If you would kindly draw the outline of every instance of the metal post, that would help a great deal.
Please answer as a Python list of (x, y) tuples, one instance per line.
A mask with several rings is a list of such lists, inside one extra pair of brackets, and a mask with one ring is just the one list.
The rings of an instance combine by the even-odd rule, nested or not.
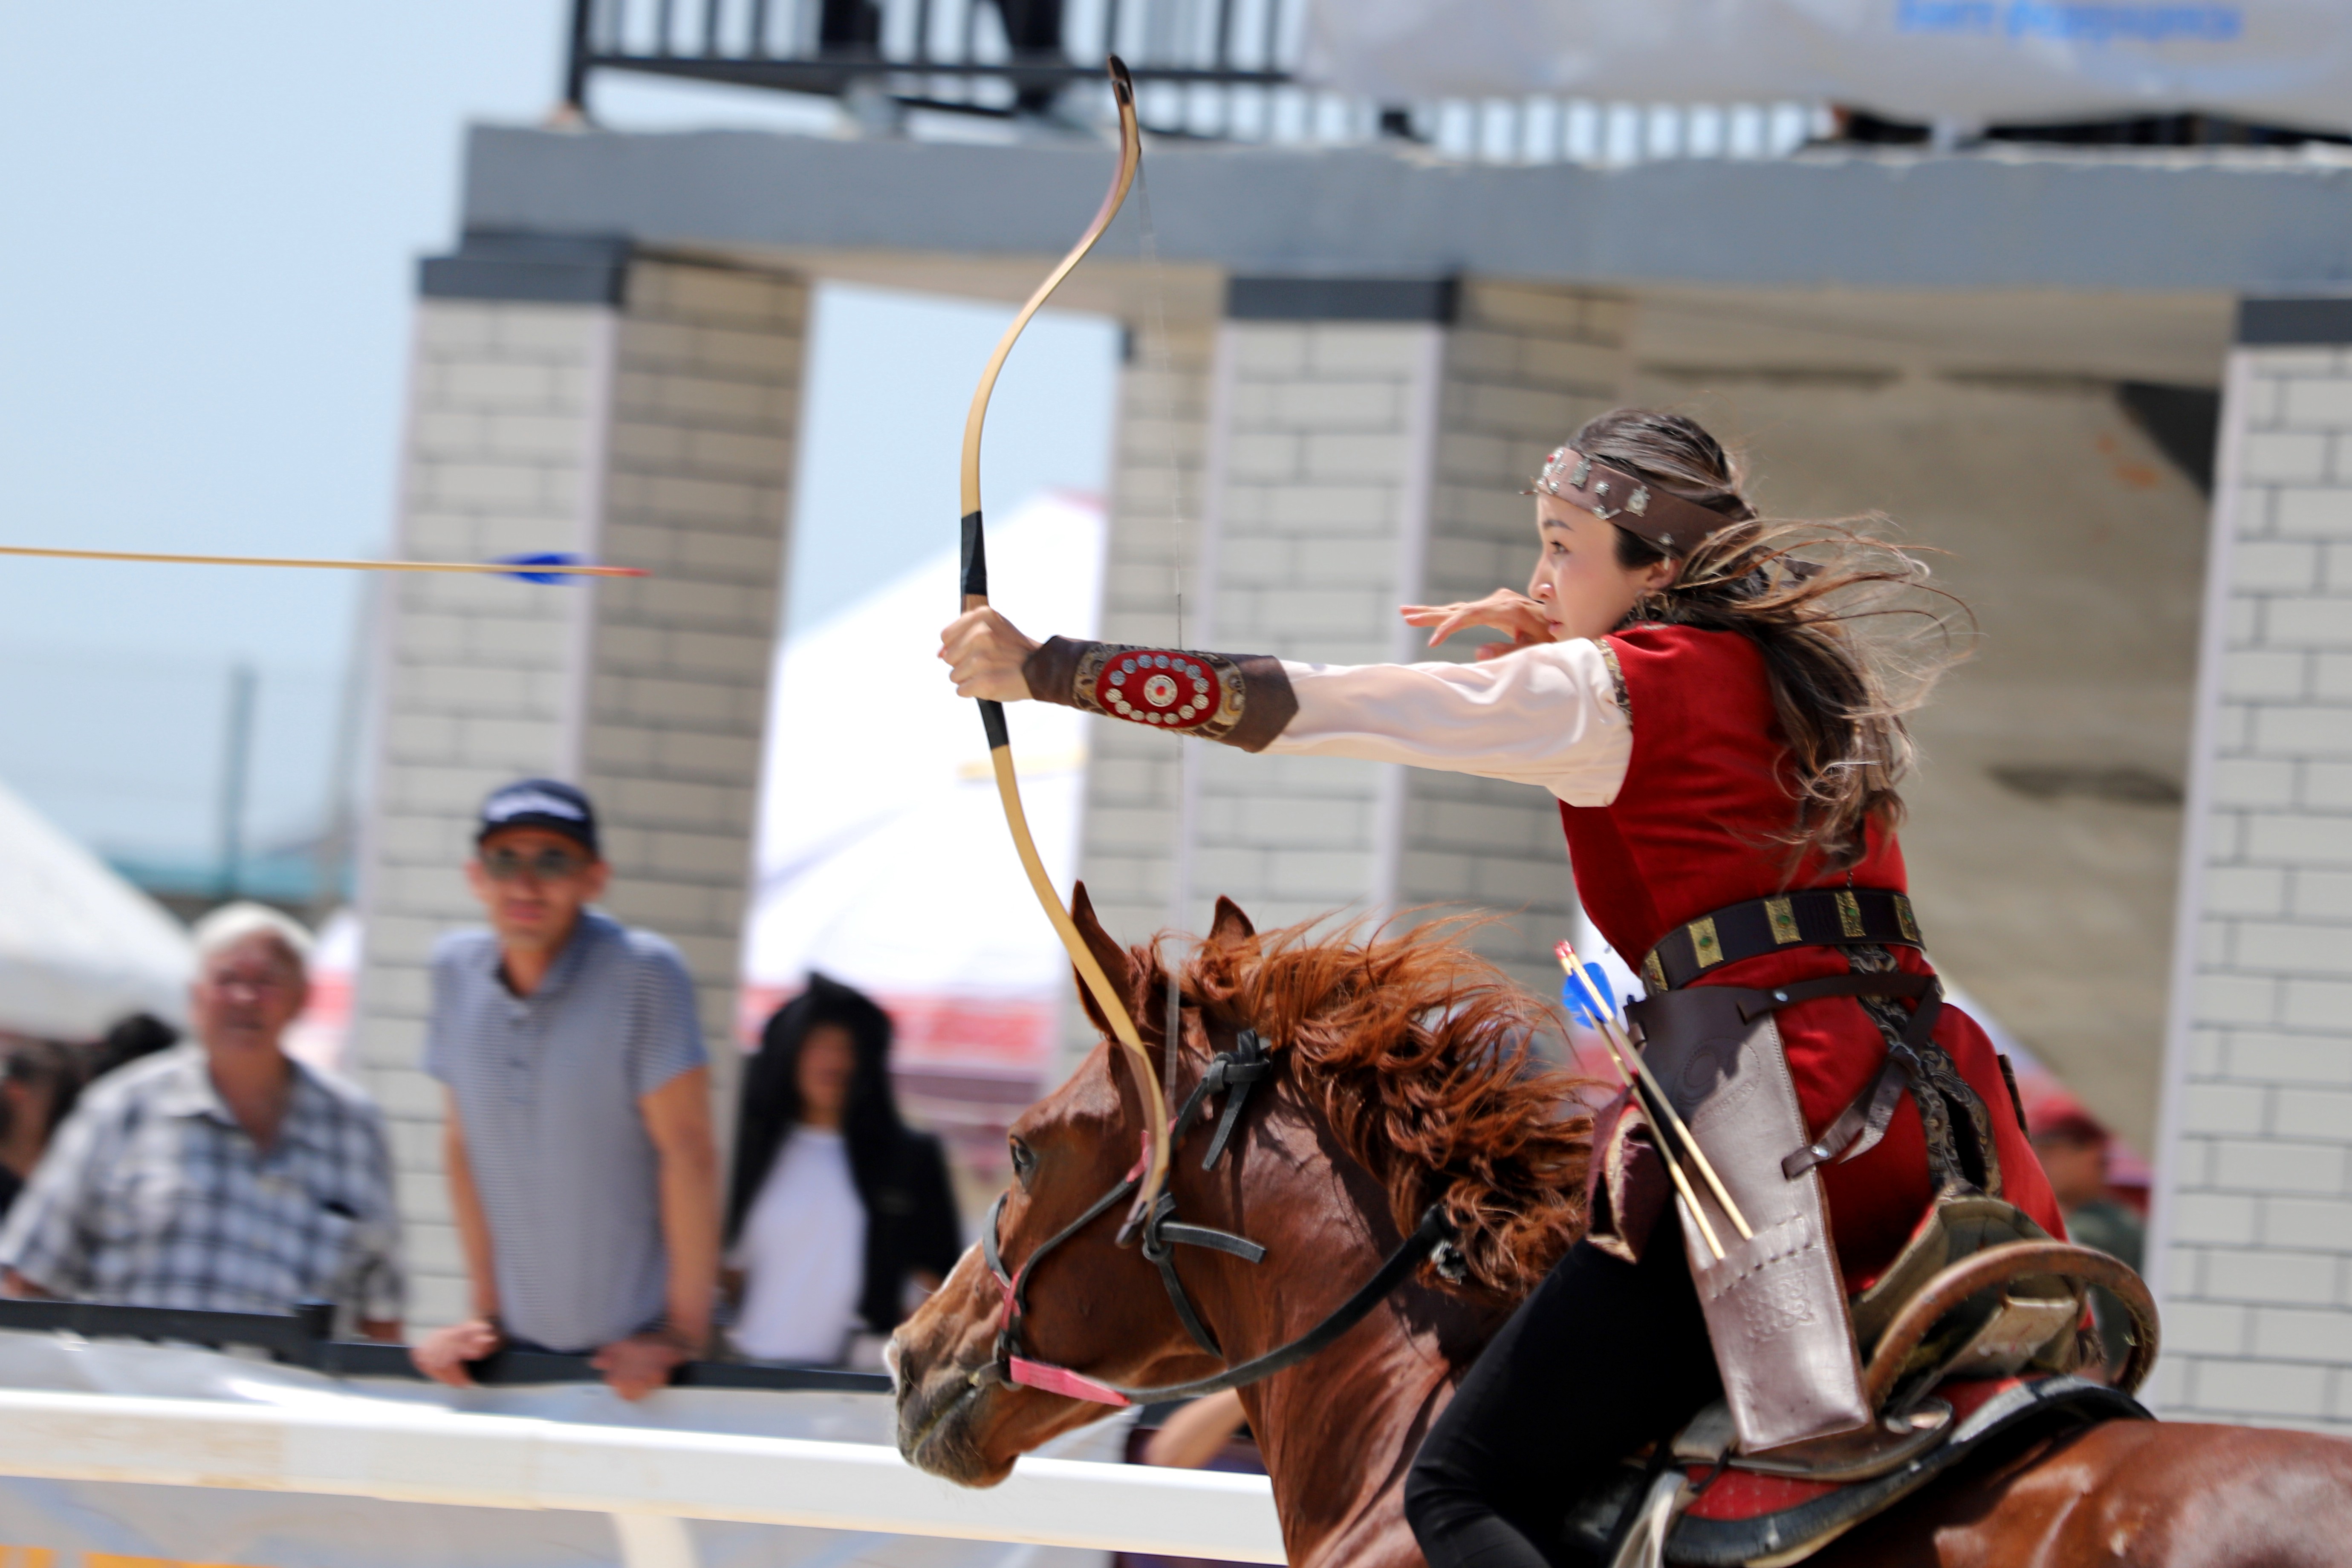
[(584, 121), (587, 116), (586, 96), (590, 58), (593, 50), (592, 32), (594, 0), (573, 0), (560, 104), (560, 109), (567, 117)]
[[(959, 59), (967, 63), (974, 60), (976, 48), (976, 31), (980, 0), (966, 0)], [(980, 100), (980, 79), (974, 75), (963, 79), (962, 101), (967, 104), (977, 104)]]
[(223, 767), (219, 805), (219, 858), (220, 897), (223, 903), (236, 898), (239, 889), (251, 741), (256, 673), (248, 664), (241, 662), (232, 667), (224, 741)]
[(362, 585), (339, 700), (334, 741), (326, 785), (326, 805), (320, 833), (313, 849), (314, 884), (309, 917), (314, 930), (320, 928), (344, 900), (347, 869), (355, 852), (359, 810), (355, 794), (372, 668), (371, 654), (382, 616), (383, 578), (374, 575)]

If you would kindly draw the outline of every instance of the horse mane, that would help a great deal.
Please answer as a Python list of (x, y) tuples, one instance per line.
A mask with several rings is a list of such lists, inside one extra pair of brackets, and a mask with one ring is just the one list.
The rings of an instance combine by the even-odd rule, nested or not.
[[(1538, 1033), (1559, 1031), (1553, 1010), (1464, 944), (1474, 921), (1451, 921), (1394, 935), (1385, 927), (1313, 938), (1314, 921), (1259, 934), (1223, 920), (1185, 963), (1184, 988), (1207, 1007), (1256, 1029), (1300, 1093), (1323, 1112), (1342, 1147), (1384, 1187), (1395, 1225), (1410, 1232), (1430, 1203), (1444, 1205), (1472, 1284), (1509, 1301), (1525, 1296), (1584, 1231), (1591, 1121), (1580, 1093), (1590, 1081), (1547, 1064), (1532, 1048)], [(1157, 976), (1156, 946), (1137, 951), (1134, 973)]]

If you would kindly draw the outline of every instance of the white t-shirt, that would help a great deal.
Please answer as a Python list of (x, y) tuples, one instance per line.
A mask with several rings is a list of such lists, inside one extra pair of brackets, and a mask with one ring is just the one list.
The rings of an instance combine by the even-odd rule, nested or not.
[(799, 1125), (790, 1131), (752, 1205), (728, 1263), (747, 1274), (743, 1304), (732, 1336), (744, 1353), (757, 1359), (810, 1364), (839, 1363), (858, 1323), (856, 1308), (863, 1282), (866, 1217), (853, 1181), (844, 1139), (840, 1131)]

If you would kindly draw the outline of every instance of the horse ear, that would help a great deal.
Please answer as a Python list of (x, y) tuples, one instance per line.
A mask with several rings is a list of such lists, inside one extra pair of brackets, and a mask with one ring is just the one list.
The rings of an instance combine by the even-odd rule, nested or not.
[(1213, 941), (1237, 941), (1255, 936), (1255, 927), (1244, 912), (1227, 897), (1221, 894), (1217, 900), (1210, 936)]
[[(1134, 994), (1134, 972), (1129, 953), (1106, 931), (1095, 912), (1083, 880), (1074, 887), (1071, 911), (1073, 922), (1116, 990), (1124, 998)], [(1085, 1013), (1098, 1033), (1108, 1037), (1114, 1033), (1107, 1016), (1103, 1014), (1089, 986), (1074, 973), (1074, 979)]]

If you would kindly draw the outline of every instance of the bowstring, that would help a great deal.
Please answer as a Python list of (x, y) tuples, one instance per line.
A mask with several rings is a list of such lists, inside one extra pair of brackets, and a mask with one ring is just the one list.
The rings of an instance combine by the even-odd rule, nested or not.
[[(1145, 270), (1150, 321), (1145, 355), (1147, 373), (1155, 386), (1155, 412), (1165, 445), (1171, 588), (1174, 616), (1174, 647), (1185, 647), (1184, 569), (1189, 534), (1184, 492), (1186, 474), (1177, 446), (1173, 389), (1174, 376), (1165, 308), (1165, 279), (1157, 247), (1147, 167), (1139, 161), (1134, 190), (1139, 222), (1139, 249)], [(1173, 816), (1171, 869), (1171, 922), (1177, 932), (1177, 958), (1168, 963), (1162, 1084), (1170, 1097), (1175, 1093), (1181, 1032), (1182, 930), (1191, 891), (1180, 870), (1186, 859), (1189, 822), (1185, 804), (1192, 792), (1192, 748), (1180, 737), (1176, 739), (1176, 809)]]

